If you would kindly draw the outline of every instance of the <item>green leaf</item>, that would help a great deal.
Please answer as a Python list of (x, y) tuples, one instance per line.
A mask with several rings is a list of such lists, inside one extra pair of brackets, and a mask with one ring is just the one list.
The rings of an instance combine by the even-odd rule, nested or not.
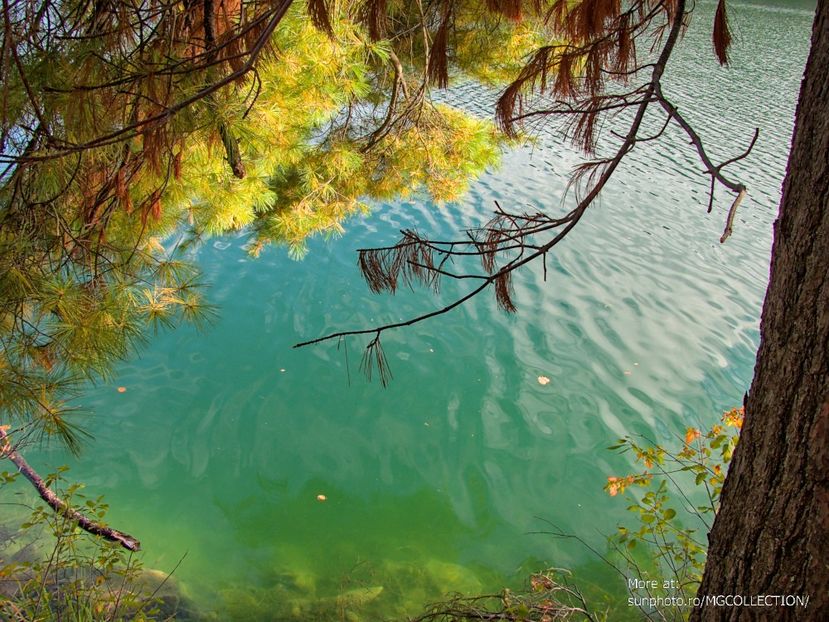
[(717, 448), (725, 442), (729, 438), (725, 435), (720, 435), (714, 439), (710, 444), (711, 448), (717, 449), (715, 448)]

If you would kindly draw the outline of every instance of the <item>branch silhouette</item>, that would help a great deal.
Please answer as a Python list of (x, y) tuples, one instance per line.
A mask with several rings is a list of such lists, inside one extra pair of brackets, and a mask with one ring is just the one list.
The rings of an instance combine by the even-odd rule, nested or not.
[[(597, 198), (624, 159), (639, 143), (659, 139), (672, 121), (686, 132), (711, 180), (710, 211), (716, 182), (737, 195), (729, 210), (721, 243), (731, 235), (735, 212), (747, 192), (746, 186), (725, 176), (722, 169), (747, 157), (758, 140), (758, 129), (743, 153), (715, 165), (702, 145), (702, 139), (663, 93), (661, 79), (690, 14), (684, 0), (665, 0), (655, 3), (635, 1), (626, 12), (595, 17), (593, 3), (580, 3), (569, 8), (563, 0), (556, 1), (548, 14), (554, 31), (574, 43), (540, 48), (498, 100), (495, 115), (507, 135), (516, 135), (519, 123), (563, 117), (566, 136), (589, 155), (594, 153), (598, 132), (605, 118), (629, 110), (634, 114), (624, 133), (611, 132), (621, 141), (612, 156), (585, 162), (576, 168), (569, 185), (583, 190), (575, 208), (560, 218), (542, 213), (509, 213), (496, 202), (495, 216), (481, 228), (466, 231), (463, 239), (436, 242), (413, 231), (402, 231), (400, 239), (394, 246), (359, 250), (359, 268), (371, 291), (395, 293), (399, 286), (418, 283), (438, 291), (441, 278), (479, 281), (471, 290), (440, 308), (397, 322), (335, 332), (295, 344), (295, 349), (351, 336), (375, 335), (366, 347), (363, 371), (371, 377), (370, 361), (378, 359), (381, 335), (392, 330), (407, 327), (446, 314), (494, 285), (496, 301), (507, 313), (516, 311), (510, 279), (513, 272), (534, 261), (543, 261), (546, 280), (546, 255), (569, 234)], [(638, 62), (634, 42), (647, 34), (662, 48), (654, 62)], [(445, 271), (444, 265), (456, 257), (479, 257), (484, 274)], [(621, 84), (650, 68), (649, 80), (636, 88), (620, 94), (605, 90), (605, 77)], [(659, 132), (644, 136), (643, 122), (650, 107), (659, 106), (667, 116)], [(545, 95), (553, 99), (542, 107), (525, 112), (526, 104), (541, 101)], [(389, 374), (381, 370), (380, 378), (384, 385)], [(727, 45), (721, 50), (725, 59)]]

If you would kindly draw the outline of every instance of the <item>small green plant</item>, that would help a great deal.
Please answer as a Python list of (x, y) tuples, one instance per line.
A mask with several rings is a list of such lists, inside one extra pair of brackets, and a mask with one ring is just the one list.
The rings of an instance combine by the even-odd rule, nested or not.
[[(145, 581), (140, 560), (117, 544), (89, 534), (81, 530), (74, 521), (39, 502), (13, 535), (0, 545), (0, 619), (18, 622), (77, 622), (134, 620), (139, 621), (167, 619), (158, 608), (160, 602)], [(63, 487), (62, 495), (70, 506), (84, 509), (84, 513), (102, 522), (109, 508), (102, 497), (88, 498), (83, 495), (81, 483)], [(67, 467), (62, 467), (44, 479), (49, 487), (59, 486)], [(10, 487), (20, 474), (1, 472), (0, 488)]]
[(723, 414), (722, 422), (704, 433), (696, 428), (688, 428), (679, 451), (673, 452), (651, 441), (624, 437), (609, 449), (633, 452), (636, 462), (646, 467), (640, 472), (621, 477), (609, 476), (604, 488), (613, 497), (632, 487), (643, 489), (643, 494), (631, 495), (633, 503), (627, 507), (637, 518), (637, 527), (619, 526), (616, 534), (611, 537), (611, 543), (624, 560), (630, 596), (627, 604), (639, 607), (649, 619), (686, 619), (701, 579), (706, 557), (707, 545), (706, 537), (718, 508), (725, 472), (739, 438), (744, 413), (741, 407)]

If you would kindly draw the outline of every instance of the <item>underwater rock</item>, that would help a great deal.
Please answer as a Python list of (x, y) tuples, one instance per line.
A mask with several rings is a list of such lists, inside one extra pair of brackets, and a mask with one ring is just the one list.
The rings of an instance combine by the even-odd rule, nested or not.
[(315, 574), (309, 571), (292, 570), (287, 572), (282, 572), (272, 577), (275, 586), (281, 587), (291, 591), (306, 594), (314, 592), (316, 589), (317, 578)]
[[(117, 615), (119, 619), (131, 619), (141, 611), (147, 620), (175, 620), (182, 622), (202, 619), (192, 601), (184, 595), (177, 581), (159, 570), (142, 570), (125, 580), (123, 576), (112, 574), (102, 581), (100, 569), (90, 566), (79, 565), (54, 568), (48, 572), (49, 580), (45, 582), (45, 588), (50, 594), (51, 606), (58, 615), (69, 601), (78, 598), (103, 615)], [(0, 581), (0, 599), (28, 601), (31, 595), (25, 586), (28, 581), (37, 578), (38, 587), (42, 584), (35, 568), (29, 564), (38, 560), (26, 560), (4, 579)]]
[(175, 619), (180, 622), (200, 619), (195, 604), (186, 594), (180, 582), (174, 577), (157, 569), (142, 569), (129, 586), (129, 590), (140, 600), (152, 599), (156, 603), (152, 609), (158, 611), (152, 616), (159, 620)]
[(19, 528), (19, 523), (10, 521), (6, 523), (0, 523), (0, 567), (9, 564), (24, 564), (33, 563), (39, 559), (49, 559), (53, 548), (47, 538), (39, 538), (35, 535)]
[(317, 598), (312, 595), (304, 598), (292, 598), (284, 601), (278, 609), (282, 612), (282, 616), (275, 616), (273, 620), (293, 620), (299, 622), (320, 622), (324, 621), (339, 622), (344, 619), (350, 622), (360, 622), (361, 618), (360, 614), (362, 608), (376, 600), (384, 591), (384, 586), (372, 586), (351, 589), (333, 596), (322, 598)]
[(336, 596), (333, 603), (338, 607), (343, 609), (355, 607), (357, 608), (362, 607), (378, 598), (384, 590), (384, 586), (375, 586), (371, 587), (356, 588), (342, 593)]
[(231, 619), (238, 622), (262, 622), (271, 618), (266, 617), (268, 604), (263, 597), (262, 590), (246, 586), (235, 586), (220, 590), (219, 593), (227, 619)]
[(484, 592), (484, 585), (476, 571), (469, 567), (435, 558), (425, 559), (419, 557), (415, 560), (382, 560), (378, 575), (382, 577), (387, 590), (383, 597), (383, 619), (410, 619), (423, 611), (424, 606), (428, 603), (444, 600), (453, 593), (460, 593), (466, 595), (475, 595)]
[(483, 587), (479, 578), (472, 570), (462, 565), (432, 558), (424, 566), (425, 571), (436, 585), (443, 593), (456, 592), (464, 594), (477, 594), (481, 592)]

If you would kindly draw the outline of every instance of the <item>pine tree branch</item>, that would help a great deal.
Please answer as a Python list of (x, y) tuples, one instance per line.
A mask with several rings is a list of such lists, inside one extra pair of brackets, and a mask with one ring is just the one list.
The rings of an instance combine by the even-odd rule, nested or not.
[[(243, 179), (246, 174), (237, 138), (233, 134), (224, 119), (219, 119), (219, 134), (226, 152), (227, 159), (234, 176), (239, 179)], [(217, 56), (216, 46), (214, 4), (213, 0), (203, 0), (203, 21), (208, 63), (213, 62)], [(213, 93), (207, 97), (210, 103), (215, 104), (215, 98)]]
[(744, 193), (748, 190), (744, 184), (727, 179), (721, 172), (723, 168), (748, 156), (756, 143), (759, 136), (759, 128), (755, 128), (754, 134), (747, 148), (739, 155), (731, 158), (717, 165), (712, 162), (703, 145), (702, 140), (687, 120), (680, 114), (678, 110), (662, 93), (660, 87), (655, 94), (658, 102), (667, 113), (686, 133), (706, 168), (706, 173), (710, 175), (721, 184), (736, 194)]
[[(621, 144), (612, 158), (590, 163), (582, 170), (600, 174), (587, 193), (572, 211), (563, 218), (551, 220), (549, 224), (532, 228), (532, 233), (561, 228), (553, 237), (543, 244), (529, 246), (522, 241), (530, 234), (520, 228), (507, 237), (510, 241), (521, 240), (521, 253), (501, 268), (487, 276), (478, 286), (452, 302), (436, 310), (403, 321), (362, 329), (341, 331), (296, 344), (292, 347), (298, 348), (348, 336), (374, 334), (376, 342), (383, 332), (412, 325), (447, 313), (460, 306), (492, 285), (496, 285), (496, 293), (508, 283), (507, 279), (512, 272), (536, 259), (543, 258), (573, 229), (610, 179), (624, 158), (635, 146), (639, 139), (639, 133), (649, 105), (661, 99), (660, 83), (667, 63), (679, 38), (683, 26), (685, 11), (685, 0), (678, 0), (675, 7), (676, 11), (669, 23), (671, 28), (656, 62), (652, 64), (653, 68), (649, 82), (640, 90), (642, 97), (632, 104), (636, 111)], [(507, 289), (502, 289), (498, 301), (508, 311), (514, 310)], [(395, 289), (383, 285), (386, 275), (380, 274), (380, 289)], [(451, 254), (452, 245), (469, 243), (465, 241), (449, 243), (450, 249), (446, 253)], [(408, 239), (404, 244), (409, 245), (420, 241)], [(434, 276), (440, 276), (439, 269), (433, 268)], [(489, 254), (501, 251), (497, 245)], [(429, 270), (428, 266), (420, 265), (420, 269)], [(525, 255), (524, 250), (532, 251)]]
[(213, 82), (192, 95), (146, 118), (134, 122), (85, 142), (54, 149), (44, 153), (25, 157), (0, 155), (0, 162), (23, 166), (27, 163), (50, 160), (63, 157), (68, 154), (120, 143), (134, 137), (143, 129), (166, 123), (172, 117), (197, 102), (204, 99), (254, 70), (256, 62), (274, 31), (286, 14), (294, 0), (282, 0), (277, 6), (258, 18), (258, 20), (267, 20), (265, 26), (248, 53), (248, 59), (240, 68)]

